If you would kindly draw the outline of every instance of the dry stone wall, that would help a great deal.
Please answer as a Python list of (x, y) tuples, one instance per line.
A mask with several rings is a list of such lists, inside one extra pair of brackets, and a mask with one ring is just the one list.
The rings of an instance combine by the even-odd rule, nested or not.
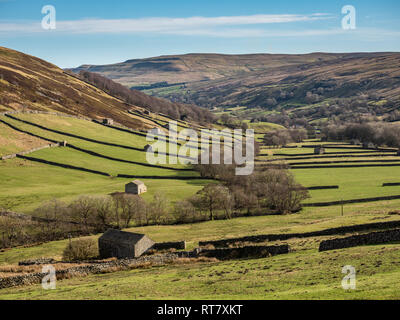
[(20, 155), (17, 155), (17, 157), (23, 159), (35, 162), (37, 162), (45, 164), (64, 168), (69, 169), (77, 170), (81, 171), (100, 175), (109, 177), (112, 176), (108, 173), (100, 171), (88, 169), (86, 168), (69, 165), (55, 162), (49, 161), (42, 159)]
[(365, 245), (371, 245), (387, 243), (391, 242), (400, 241), (400, 228), (395, 230), (391, 230), (379, 232), (375, 232), (367, 234), (351, 236), (352, 237), (341, 238), (322, 241), (320, 244), (319, 251), (325, 251), (346, 248)]
[[(97, 274), (102, 273), (110, 269), (127, 269), (147, 263), (154, 265), (163, 265), (180, 258), (195, 257), (191, 252), (185, 252), (181, 253), (170, 253), (161, 255), (145, 256), (134, 259), (126, 259), (107, 262), (89, 263), (81, 266), (68, 268), (63, 270), (56, 271), (57, 280), (65, 277), (77, 275), (84, 276), (91, 274)], [(4, 278), (0, 278), (0, 289), (18, 286), (40, 284), (46, 273), (34, 273), (30, 274), (8, 277)], [(54, 264), (55, 269), (58, 264)], [(35, 264), (41, 264), (40, 262)]]
[(212, 245), (215, 247), (225, 247), (239, 243), (248, 242), (259, 243), (269, 241), (282, 241), (287, 240), (293, 238), (302, 238), (324, 236), (335, 235), (353, 232), (357, 232), (378, 229), (387, 229), (400, 228), (400, 221), (388, 221), (390, 222), (385, 222), (365, 224), (333, 228), (318, 231), (303, 233), (279, 234), (259, 235), (236, 238), (227, 239), (211, 241), (205, 241), (199, 242), (199, 246), (205, 246)]
[[(85, 276), (91, 274), (97, 274), (105, 272), (108, 270), (115, 270), (116, 268), (120, 270), (127, 269), (149, 263), (153, 265), (164, 265), (178, 259), (185, 258), (212, 257), (223, 260), (227, 259), (250, 258), (260, 258), (280, 254), (285, 254), (289, 252), (289, 245), (283, 245), (281, 246), (258, 246), (228, 249), (216, 249), (212, 250), (202, 249), (197, 249), (191, 252), (180, 252), (148, 256), (143, 256), (139, 258), (131, 259), (127, 259), (105, 262), (89, 263), (81, 266), (68, 268), (63, 270), (56, 271), (57, 279), (73, 276)], [(34, 273), (30, 274), (0, 278), (0, 289), (8, 288), (18, 286), (40, 284), (46, 273)], [(22, 263), (35, 264), (41, 264), (53, 261), (44, 259), (43, 261), (25, 261)], [(55, 268), (58, 265), (54, 264)]]
[(329, 206), (340, 205), (358, 203), (362, 203), (380, 201), (384, 201), (400, 199), (400, 195), (397, 195), (393, 196), (389, 196), (379, 197), (369, 198), (357, 199), (338, 201), (329, 202), (315, 203), (309, 203), (303, 204), (303, 207), (324, 207)]
[(281, 254), (285, 254), (289, 253), (289, 247), (286, 243), (286, 245), (274, 246), (248, 246), (237, 248), (215, 249), (198, 249), (199, 256), (211, 257), (216, 258), (220, 260), (234, 259), (247, 258), (261, 258)]
[(159, 250), (166, 250), (170, 249), (185, 250), (186, 248), (186, 241), (180, 241), (178, 242), (169, 242), (155, 243), (153, 247), (150, 249)]

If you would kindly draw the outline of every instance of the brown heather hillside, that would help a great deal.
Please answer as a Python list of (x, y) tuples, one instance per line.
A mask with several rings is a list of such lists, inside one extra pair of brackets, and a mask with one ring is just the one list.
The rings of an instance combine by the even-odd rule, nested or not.
[[(155, 111), (175, 114), (179, 116), (183, 108), (166, 100), (148, 96), (140, 92), (135, 95), (135, 99), (130, 100), (109, 90), (104, 86), (95, 86), (86, 79), (68, 73), (54, 65), (35, 57), (0, 46), (0, 112), (12, 110), (21, 111), (25, 109), (58, 112), (94, 118), (112, 118), (117, 122), (135, 129), (145, 129), (155, 125), (138, 117), (133, 117), (128, 111), (134, 109), (142, 110), (146, 108)], [(188, 109), (193, 110), (194, 119), (196, 114), (203, 114), (207, 110), (192, 106)], [(113, 83), (109, 81), (107, 85), (113, 87)], [(177, 112), (167, 112), (173, 109)]]
[[(352, 120), (356, 117), (367, 115), (389, 120), (400, 120), (400, 53), (346, 53), (340, 54), (314, 53), (302, 55), (274, 55), (270, 54), (242, 55), (193, 54), (178, 56), (169, 56), (139, 60), (131, 60), (118, 64), (102, 66), (83, 66), (75, 70), (87, 70), (99, 73), (127, 86), (134, 86), (145, 93), (166, 98), (172, 101), (197, 105), (209, 108), (246, 107), (248, 111), (241, 111), (241, 115), (247, 117), (255, 108), (262, 111), (255, 111), (258, 115), (248, 117), (263, 121), (277, 122), (267, 114), (271, 111), (282, 111), (292, 119), (305, 119), (309, 121), (340, 116), (344, 120)], [(285, 119), (278, 119), (277, 123), (286, 123)]]
[(129, 117), (127, 111), (132, 108), (118, 99), (114, 98), (97, 88), (67, 74), (61, 69), (56, 66), (37, 58), (12, 50), (0, 46), (0, 111), (15, 110), (19, 111), (25, 109), (61, 112), (74, 115), (80, 115), (95, 118), (107, 117), (112, 118), (125, 125), (141, 129), (144, 125), (140, 120)]
[(259, 54), (237, 55), (209, 54), (192, 54), (156, 57), (144, 59), (135, 59), (120, 63), (109, 65), (100, 66), (90, 65), (84, 65), (72, 71), (77, 72), (82, 70), (99, 73), (128, 87), (146, 85), (165, 82), (169, 84), (182, 83), (188, 83), (219, 79), (226, 77), (239, 76), (244, 75), (250, 72), (263, 71), (282, 66), (302, 64), (335, 59), (344, 56), (343, 54), (332, 54), (317, 53), (305, 55), (283, 55)]
[[(362, 94), (370, 95), (370, 100), (387, 100), (400, 101), (400, 53), (367, 53), (363, 54), (349, 54), (333, 59), (298, 65), (289, 65), (272, 68), (267, 71), (257, 71), (245, 74), (238, 77), (228, 77), (212, 81), (193, 83), (187, 87), (192, 93), (186, 94), (195, 101), (207, 98), (207, 103), (232, 106), (241, 105), (249, 107), (256, 107), (271, 108), (277, 105), (291, 105), (295, 108), (305, 104), (311, 104), (331, 98), (343, 98), (356, 97)], [(315, 95), (307, 98), (307, 93)], [(273, 103), (267, 99), (274, 99)]]

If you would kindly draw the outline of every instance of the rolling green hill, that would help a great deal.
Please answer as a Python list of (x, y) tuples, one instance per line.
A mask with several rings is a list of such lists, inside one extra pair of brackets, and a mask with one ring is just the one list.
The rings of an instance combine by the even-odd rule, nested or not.
[[(193, 194), (201, 188), (207, 181), (198, 180), (198, 174), (185, 165), (180, 164), (174, 165), (152, 166), (147, 163), (143, 147), (148, 143), (145, 137), (106, 127), (86, 120), (45, 114), (13, 114), (14, 119), (4, 116), (0, 116), (0, 120), (5, 122), (0, 124), (0, 131), (11, 131), (16, 135), (20, 134), (23, 141), (32, 137), (26, 134), (21, 134), (5, 124), (9, 124), (18, 129), (42, 137), (46, 139), (57, 141), (66, 141), (73, 146), (94, 153), (90, 154), (69, 147), (51, 148), (34, 152), (27, 155), (31, 158), (103, 172), (109, 174), (110, 178), (98, 175), (36, 162), (27, 160), (13, 159), (0, 162), (0, 168), (2, 179), (2, 185), (0, 193), (0, 207), (7, 207), (14, 210), (32, 210), (44, 201), (55, 198), (70, 200), (83, 194), (92, 195), (102, 195), (123, 191), (125, 183), (133, 179), (115, 178), (118, 174), (123, 174), (138, 177), (148, 185), (150, 191), (143, 196), (149, 200), (157, 192), (163, 193), (172, 201), (180, 200)], [(20, 121), (14, 120), (18, 119), (45, 126), (47, 130)], [(113, 144), (109, 145), (89, 141), (85, 139)], [(52, 129), (65, 132), (65, 134), (51, 132)], [(73, 134), (80, 135), (82, 139), (66, 135)], [(187, 177), (187, 180), (180, 180), (180, 177)]]

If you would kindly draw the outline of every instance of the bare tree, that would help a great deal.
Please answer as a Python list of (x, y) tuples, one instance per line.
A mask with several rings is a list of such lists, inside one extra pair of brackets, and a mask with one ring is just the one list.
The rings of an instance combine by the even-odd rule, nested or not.
[(160, 193), (156, 193), (153, 197), (153, 201), (150, 204), (150, 210), (152, 219), (154, 223), (159, 224), (166, 220), (167, 220), (168, 206), (168, 201), (164, 195)]
[(112, 199), (113, 198), (106, 196), (108, 197), (98, 197), (94, 199), (95, 221), (96, 224), (99, 225), (100, 229), (104, 229), (110, 225), (113, 221), (113, 217), (114, 203)]
[(142, 219), (142, 213), (145, 209), (145, 204), (143, 199), (138, 195), (124, 195), (122, 198), (122, 213), (121, 218), (122, 218), (124, 222), (124, 226), (127, 227), (129, 226), (132, 220), (139, 220), (139, 225)]
[(199, 218), (195, 207), (191, 201), (187, 200), (182, 200), (184, 201), (179, 201), (175, 203), (174, 208), (174, 214), (176, 218), (177, 222), (183, 223), (194, 222)]
[(89, 232), (89, 225), (93, 222), (95, 214), (95, 203), (96, 201), (91, 198), (87, 196), (82, 196), (70, 204), (70, 208), (72, 216), (76, 222), (81, 224), (86, 232)]
[(226, 200), (226, 207), (229, 201), (227, 199), (229, 195), (229, 189), (222, 185), (212, 184), (207, 185), (201, 190), (197, 193), (200, 197), (200, 205), (209, 212), (209, 219), (213, 221), (215, 211), (224, 208), (224, 203)]

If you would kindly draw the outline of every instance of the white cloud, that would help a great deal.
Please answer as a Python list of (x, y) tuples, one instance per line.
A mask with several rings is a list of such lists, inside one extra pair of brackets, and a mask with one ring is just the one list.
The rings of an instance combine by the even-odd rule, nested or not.
[(276, 30), (256, 29), (252, 28), (252, 29), (223, 28), (221, 29), (206, 29), (184, 30), (170, 32), (166, 31), (162, 33), (169, 34), (181, 35), (190, 36), (208, 36), (213, 37), (236, 38), (251, 37), (255, 38), (260, 37), (266, 38), (271, 37), (297, 37), (320, 36), (324, 36), (341, 34), (345, 34), (347, 32), (341, 28), (333, 29), (326, 29), (304, 30), (294, 30), (280, 31)]
[[(72, 21), (57, 21), (57, 29), (49, 31), (41, 29), (41, 21), (35, 22), (20, 22), (0, 21), (0, 36), (11, 36), (35, 34), (126, 34), (156, 34), (190, 36), (202, 36), (228, 38), (261, 37), (265, 38), (272, 37), (311, 37), (341, 35), (352, 35), (367, 40), (378, 40), (383, 37), (399, 38), (400, 34), (398, 30), (388, 30), (373, 28), (359, 28), (355, 30), (347, 31), (341, 28), (319, 29), (314, 28), (310, 29), (294, 28), (285, 30), (277, 29), (277, 24), (284, 24), (300, 22), (309, 22), (337, 18), (331, 15), (320, 13), (305, 15), (295, 15), (291, 14), (275, 15), (260, 15), (221, 17), (164, 18), (160, 17), (133, 19), (118, 19), (114, 20), (104, 19), (87, 19)], [(276, 25), (272, 28), (266, 27)]]
[[(332, 18), (332, 16), (321, 13), (306, 15), (295, 15), (291, 14), (273, 15), (228, 16), (214, 17), (163, 18), (117, 19), (113, 20), (107, 19), (88, 19), (72, 21), (57, 21), (57, 27), (56, 32), (61, 32), (78, 34), (111, 33), (142, 33), (181, 34), (206, 35), (210, 33), (219, 34), (218, 29), (222, 27), (243, 26), (284, 23), (303, 22), (319, 20)], [(0, 33), (10, 32), (21, 33), (29, 33), (46, 32), (41, 27), (41, 22), (30, 22), (20, 23), (0, 22)], [(226, 32), (220, 32), (222, 35)]]

